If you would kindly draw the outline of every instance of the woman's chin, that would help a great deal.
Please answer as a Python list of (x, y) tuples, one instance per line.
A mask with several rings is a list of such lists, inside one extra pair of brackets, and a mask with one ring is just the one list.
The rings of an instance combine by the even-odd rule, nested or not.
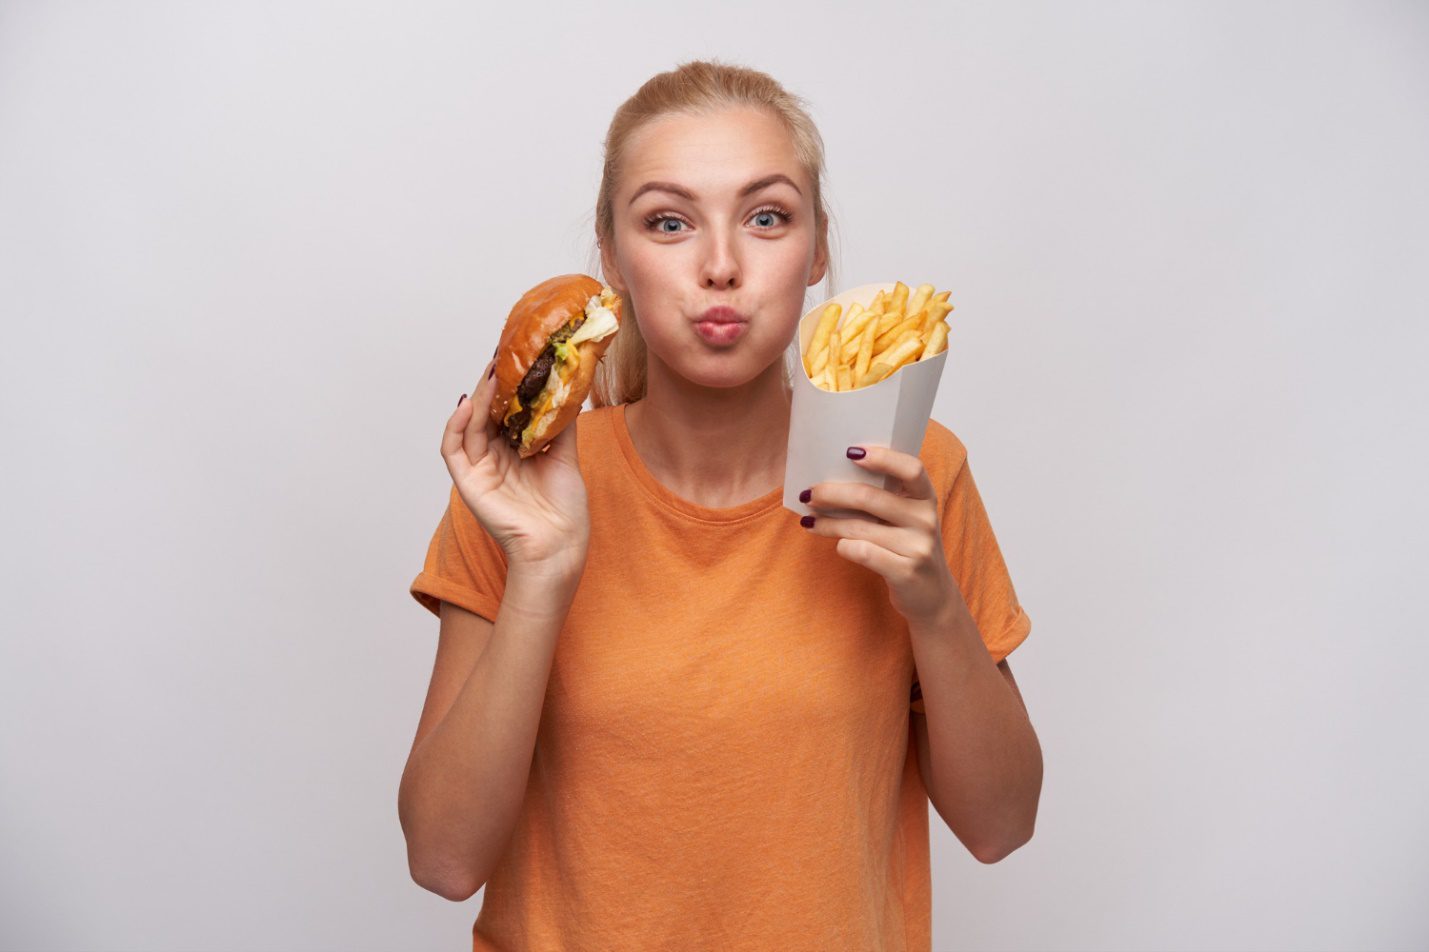
[(782, 352), (771, 361), (761, 365), (756, 361), (745, 359), (722, 359), (699, 361), (682, 376), (691, 384), (705, 388), (725, 390), (747, 386), (754, 383), (762, 376), (772, 374), (777, 380), (781, 373)]

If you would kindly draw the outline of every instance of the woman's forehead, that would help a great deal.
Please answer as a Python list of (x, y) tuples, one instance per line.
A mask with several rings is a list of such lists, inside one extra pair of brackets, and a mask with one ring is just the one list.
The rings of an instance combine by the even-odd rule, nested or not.
[(782, 123), (762, 110), (739, 109), (704, 115), (675, 115), (658, 118), (635, 132), (627, 144), (621, 192), (629, 196), (649, 180), (679, 184), (702, 200), (721, 198), (735, 194), (751, 181), (779, 172), (792, 178), (801, 192), (807, 193), (803, 170), (799, 165), (792, 140)]

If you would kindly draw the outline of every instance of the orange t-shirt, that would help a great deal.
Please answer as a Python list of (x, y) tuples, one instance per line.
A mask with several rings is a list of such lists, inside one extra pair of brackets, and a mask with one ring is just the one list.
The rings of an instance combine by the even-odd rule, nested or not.
[[(926, 952), (931, 948), (929, 804), (919, 771), (909, 714), (923, 707), (915, 692), (915, 663), (906, 622), (892, 606), (883, 577), (836, 554), (836, 539), (809, 533), (782, 503), (782, 488), (732, 508), (708, 509), (678, 497), (653, 478), (634, 449), (621, 405), (584, 411), (575, 422), (592, 528), (586, 567), (555, 650), (525, 800), (506, 853), (488, 880), (473, 931), (476, 952), (531, 950), (868, 950)], [(931, 419), (919, 454), (938, 493), (944, 551), (994, 663), (1005, 657), (1030, 633), (1030, 619), (1021, 609), (957, 436)], [(444, 599), (494, 621), (504, 590), (506, 559), (454, 488), (410, 594), (435, 614)]]

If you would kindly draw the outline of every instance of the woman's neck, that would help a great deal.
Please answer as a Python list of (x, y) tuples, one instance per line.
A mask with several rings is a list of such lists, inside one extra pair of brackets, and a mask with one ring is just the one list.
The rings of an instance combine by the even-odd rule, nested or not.
[(767, 494), (783, 484), (791, 398), (783, 383), (781, 365), (777, 363), (765, 373), (738, 388), (700, 388), (659, 373), (649, 374), (646, 397), (625, 406), (626, 425), (643, 464), (673, 494), (707, 508), (730, 508)]

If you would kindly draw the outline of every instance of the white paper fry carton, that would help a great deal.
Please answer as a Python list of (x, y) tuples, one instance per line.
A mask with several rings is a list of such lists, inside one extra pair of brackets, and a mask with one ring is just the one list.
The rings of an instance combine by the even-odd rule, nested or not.
[[(890, 297), (896, 282), (855, 287), (824, 301), (801, 318), (798, 337), (798, 365), (794, 373), (783, 504), (801, 515), (815, 512), (799, 500), (799, 493), (817, 483), (828, 481), (862, 482), (896, 492), (901, 487), (898, 479), (863, 469), (846, 455), (847, 447), (877, 445), (917, 456), (920, 450), (948, 353), (946, 347), (936, 355), (905, 365), (878, 383), (849, 391), (835, 392), (820, 389), (809, 378), (802, 358), (826, 307), (832, 302), (841, 305), (841, 326), (852, 303), (868, 307), (881, 290)], [(823, 510), (824, 514), (835, 516), (868, 516), (843, 510)]]

